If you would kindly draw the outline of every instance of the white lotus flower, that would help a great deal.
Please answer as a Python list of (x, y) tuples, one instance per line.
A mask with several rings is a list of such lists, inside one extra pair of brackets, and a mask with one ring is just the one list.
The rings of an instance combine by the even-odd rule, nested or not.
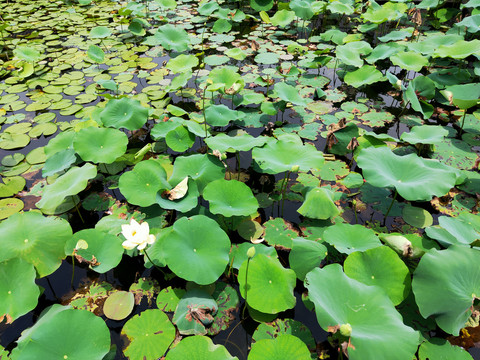
[(154, 235), (149, 234), (149, 226), (147, 222), (140, 224), (134, 219), (132, 218), (129, 225), (127, 224), (122, 225), (122, 235), (127, 239), (122, 244), (123, 247), (128, 250), (133, 250), (136, 246), (138, 250), (143, 250), (148, 244), (150, 245), (154, 243), (156, 239)]

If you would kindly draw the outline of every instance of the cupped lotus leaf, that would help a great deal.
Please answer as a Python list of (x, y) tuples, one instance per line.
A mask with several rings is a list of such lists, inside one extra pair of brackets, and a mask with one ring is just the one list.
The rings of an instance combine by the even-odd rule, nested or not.
[(473, 357), (465, 350), (459, 346), (452, 345), (448, 340), (440, 338), (430, 338), (429, 340), (422, 343), (419, 348), (418, 355), (420, 360), (473, 360)]
[(73, 141), (76, 134), (74, 131), (66, 131), (60, 133), (48, 142), (48, 143), (44, 148), (45, 154), (47, 157), (47, 159), (53, 155), (58, 152), (69, 148), (73, 149)]
[(214, 320), (213, 316), (218, 312), (218, 305), (211, 295), (200, 289), (193, 289), (186, 292), (180, 300), (173, 316), (172, 321), (177, 327), (181, 335), (203, 335), (207, 334), (206, 326), (209, 326)]
[(226, 217), (237, 216), (246, 216), (255, 213), (259, 206), (257, 199), (254, 196), (251, 189), (245, 184), (236, 180), (230, 180), (218, 179), (208, 184), (204, 189), (203, 196), (205, 200), (209, 201), (209, 209), (214, 214), (221, 214)]
[(443, 93), (446, 98), (450, 101), (450, 103), (462, 109), (467, 109), (476, 105), (480, 100), (480, 84), (476, 83), (471, 83), (469, 84), (455, 85), (447, 87)]
[(119, 189), (129, 203), (145, 207), (155, 203), (157, 194), (161, 189), (168, 189), (171, 187), (166, 178), (167, 175), (160, 163), (154, 160), (144, 160), (136, 165), (132, 170), (122, 174), (119, 179)]
[(193, 68), (197, 66), (199, 63), (198, 57), (197, 57), (193, 55), (188, 55), (182, 54), (178, 56), (170, 59), (165, 67), (170, 70), (174, 73), (179, 73), (187, 71), (189, 71)]
[(124, 250), (122, 244), (122, 240), (115, 236), (96, 229), (85, 229), (75, 233), (65, 244), (65, 255), (74, 255), (79, 262), (84, 262), (88, 264), (90, 268), (99, 273), (103, 273), (115, 267), (120, 263)]
[(347, 65), (358, 67), (362, 67), (364, 62), (359, 55), (369, 55), (372, 51), (372, 47), (367, 42), (363, 41), (354, 41), (356, 42), (351, 42), (344, 45), (337, 46), (336, 51), (336, 55), (338, 59)]
[(163, 311), (156, 309), (148, 309), (126, 321), (121, 333), (131, 341), (123, 351), (126, 356), (130, 359), (155, 360), (162, 357), (169, 347), (175, 338), (175, 328), (167, 316)]
[(318, 322), (323, 329), (329, 331), (337, 331), (339, 326), (349, 324), (351, 328), (350, 340), (347, 348), (349, 359), (353, 360), (376, 359), (402, 360), (413, 358), (417, 350), (419, 339), (418, 333), (403, 323), (401, 315), (397, 312), (392, 302), (382, 289), (376, 286), (369, 286), (348, 277), (344, 274), (339, 264), (331, 264), (321, 269), (317, 268), (308, 273), (305, 280), (305, 285), (308, 290), (309, 298), (314, 304)]
[(434, 196), (443, 196), (455, 185), (457, 178), (456, 173), (454, 169), (435, 161), (421, 158), (414, 154), (410, 154), (405, 156), (399, 156), (395, 154), (387, 147), (371, 147), (361, 150), (357, 158), (357, 163), (362, 170), (365, 179), (372, 185), (378, 187), (394, 187), (402, 197), (410, 201), (421, 200), (428, 201)]
[[(181, 189), (177, 187), (181, 187), (182, 187), (181, 182), (175, 184), (170, 178), (170, 183), (172, 183), (176, 186), (171, 186), (165, 191), (159, 191), (156, 196), (155, 201), (161, 208), (166, 209), (170, 209), (179, 211), (184, 213), (190, 211), (198, 205), (198, 200), (199, 192), (195, 181), (191, 178), (187, 178), (186, 187), (187, 189), (185, 195), (176, 199), (173, 196), (171, 199), (170, 194), (177, 188), (177, 192)], [(185, 178), (181, 180), (185, 182)]]
[(304, 20), (308, 20), (312, 18), (315, 14), (312, 5), (314, 1), (312, 0), (292, 0), (290, 3), (290, 7), (295, 13), (298, 17)]
[(341, 212), (334, 202), (334, 196), (333, 191), (324, 187), (309, 188), (305, 195), (305, 199), (301, 207), (297, 211), (301, 214), (307, 217), (314, 219), (319, 219), (324, 220), (332, 218), (340, 214)]
[(467, 320), (471, 314), (473, 302), (480, 293), (480, 269), (478, 265), (480, 258), (480, 252), (476, 249), (452, 244), (448, 249), (439, 251), (435, 249), (428, 251), (421, 259), (413, 275), (412, 287), (421, 315), (425, 318), (434, 314), (437, 325), (447, 333), (458, 335), (460, 329), (464, 327)]
[(227, 152), (248, 151), (255, 147), (260, 147), (264, 145), (267, 141), (267, 137), (260, 136), (258, 137), (254, 137), (246, 133), (241, 134), (236, 136), (229, 136), (223, 133), (221, 133), (211, 137), (205, 138), (205, 143), (212, 149), (217, 150), (223, 153)]
[(407, 51), (405, 52), (398, 52), (394, 55), (390, 57), (390, 59), (394, 65), (398, 66), (402, 69), (408, 70), (408, 71), (412, 70), (418, 72), (425, 66), (427, 66), (429, 62), (427, 58), (420, 54), (416, 52), (412, 51)]
[(270, 18), (271, 21), (274, 26), (278, 26), (285, 27), (291, 23), (295, 18), (295, 14), (293, 11), (289, 11), (289, 10), (284, 9), (276, 12), (275, 15)]
[(309, 350), (304, 342), (297, 337), (289, 334), (283, 334), (273, 339), (263, 339), (255, 342), (252, 346), (252, 348), (248, 356), (248, 360), (262, 360), (266, 359), (273, 360), (281, 360), (285, 359), (298, 360), (307, 360), (311, 359)]
[(344, 272), (349, 277), (367, 285), (377, 286), (383, 289), (395, 306), (399, 304), (406, 298), (411, 288), (411, 279), (409, 270), (405, 264), (398, 256), (395, 251), (385, 246), (381, 246), (361, 252), (355, 252), (350, 254), (344, 262)]
[(40, 289), (35, 283), (36, 273), (34, 266), (21, 258), (13, 258), (6, 261), (0, 262), (0, 292), (2, 300), (0, 304), (0, 319), (6, 318), (7, 324), (16, 320), (16, 319), (32, 310), (37, 306)]
[(90, 161), (96, 163), (112, 164), (117, 158), (121, 156), (127, 151), (128, 139), (126, 134), (117, 129), (89, 127), (80, 130), (76, 135), (73, 144), (74, 149), (84, 161)]
[(443, 141), (448, 134), (447, 130), (441, 126), (431, 125), (422, 125), (420, 126), (412, 126), (410, 133), (404, 132), (401, 136), (401, 140), (413, 144), (435, 144)]
[(29, 62), (36, 62), (40, 60), (41, 59), (41, 55), (39, 51), (33, 47), (31, 46), (17, 46), (13, 51), (14, 54), (16, 58)]
[[(262, 254), (257, 254), (249, 261), (245, 261), (240, 268), (238, 274), (239, 287), (241, 294), (246, 300), (248, 305), (254, 309), (267, 314), (275, 314), (293, 308), (297, 302), (293, 292), (296, 282), (296, 276), (293, 270), (284, 268), (277, 259), (270, 258)], [(247, 265), (248, 267), (248, 276), (247, 273)]]
[(90, 38), (98, 38), (102, 39), (108, 37), (112, 34), (111, 30), (108, 27), (104, 26), (96, 26), (91, 30), (89, 34)]
[(87, 56), (93, 61), (100, 64), (104, 62), (105, 58), (105, 54), (104, 51), (98, 46), (93, 44), (91, 45), (90, 45), (87, 51)]
[(315, 268), (318, 267), (327, 254), (327, 248), (322, 244), (315, 241), (302, 238), (296, 238), (292, 240), (293, 245), (289, 255), (289, 263), (291, 268), (295, 271), (297, 278), (303, 281), (305, 278), (306, 274)]
[(456, 59), (463, 59), (473, 54), (480, 54), (480, 40), (476, 39), (471, 41), (460, 40), (450, 45), (442, 45), (437, 48), (433, 55), (435, 57), (450, 57)]
[(97, 176), (97, 170), (96, 166), (86, 162), (82, 167), (73, 167), (64, 174), (57, 178), (54, 183), (45, 187), (43, 191), (42, 198), (39, 202), (36, 203), (37, 208), (42, 209), (54, 209), (64, 201), (67, 196), (76, 195), (87, 187), (88, 181)]
[(72, 360), (80, 360), (85, 359), (98, 360), (102, 360), (110, 349), (110, 332), (104, 321), (99, 317), (88, 311), (72, 309), (70, 306), (63, 306), (56, 304), (43, 311), (39, 319), (34, 326), (22, 332), (21, 337), (17, 340), (18, 345), (12, 352), (10, 357), (12, 360), (29, 359), (49, 359), (56, 358)]
[(350, 254), (357, 251), (363, 251), (381, 246), (383, 246), (373, 230), (362, 226), (358, 224), (354, 225), (343, 223), (338, 223), (327, 228), (323, 235), (323, 240), (336, 248), (340, 253)]
[(284, 82), (277, 82), (274, 87), (275, 95), (286, 102), (290, 102), (295, 105), (299, 105), (304, 106), (307, 104), (306, 99), (302, 97), (299, 93), (299, 91), (296, 87), (289, 85)]
[(64, 247), (66, 242), (72, 235), (72, 231), (68, 222), (59, 218), (44, 217), (39, 212), (26, 212), (14, 214), (0, 224), (0, 231), (5, 237), (2, 241), (2, 251), (0, 254), (0, 261), (11, 259), (16, 257), (21, 258), (34, 265), (40, 277), (48, 275), (52, 273), (61, 265), (61, 261), (64, 257)]
[(174, 223), (172, 231), (167, 234), (163, 245), (164, 254), (167, 264), (172, 271), (178, 276), (184, 279), (195, 282), (201, 285), (211, 284), (219, 278), (225, 269), (229, 259), (230, 243), (228, 236), (220, 227), (217, 222), (203, 215), (197, 215), (189, 218), (185, 217), (181, 218)]
[(226, 126), (230, 121), (239, 120), (240, 116), (239, 112), (234, 110), (229, 109), (226, 105), (221, 104), (219, 105), (212, 105), (206, 108), (205, 111), (206, 122), (213, 126)]
[(215, 345), (209, 337), (203, 336), (194, 336), (190, 337), (183, 338), (173, 349), (171, 349), (164, 360), (183, 360), (187, 359), (196, 360), (238, 360), (238, 357), (232, 357), (223, 345)]
[(273, 6), (274, 5), (274, 1), (272, 0), (250, 0), (250, 6), (251, 6), (253, 10), (260, 11), (266, 11), (270, 10)]
[(194, 154), (194, 155), (178, 157), (175, 161), (173, 171), (169, 181), (170, 183), (175, 184), (179, 182), (187, 176), (195, 180), (201, 195), (204, 189), (207, 184), (215, 180), (224, 178), (225, 174), (225, 168), (218, 158), (207, 154)]
[(106, 300), (103, 305), (103, 311), (105, 315), (108, 319), (117, 320), (122, 320), (129, 316), (133, 309), (134, 305), (134, 295), (132, 292), (122, 291), (115, 291), (110, 294)]
[(270, 140), (263, 148), (254, 148), (252, 151), (252, 156), (255, 161), (255, 166), (259, 167), (261, 172), (272, 174), (276, 174), (282, 172), (289, 171), (298, 166), (298, 170), (307, 172), (313, 169), (321, 169), (324, 163), (323, 153), (317, 150), (313, 145), (307, 144), (304, 145), (298, 136), (293, 135), (286, 137), (281, 137), (277, 140)]
[(345, 76), (344, 80), (346, 84), (350, 85), (356, 88), (361, 86), (366, 85), (385, 80), (385, 78), (381, 72), (374, 67), (376, 66), (369, 65), (365, 65), (359, 69), (352, 72), (348, 72)]
[[(216, 88), (218, 88), (220, 92), (224, 92), (229, 89), (237, 88), (236, 91), (237, 92), (242, 89), (244, 85), (244, 81), (241, 76), (238, 72), (238, 68), (230, 66), (224, 66), (220, 67), (216, 67), (209, 73), (208, 78), (212, 81)], [(206, 88), (209, 90), (209, 87)]]
[(125, 97), (120, 99), (110, 99), (104, 109), (100, 114), (100, 119), (106, 127), (113, 127), (118, 129), (125, 128), (132, 131), (140, 129), (146, 122), (148, 117), (148, 109), (142, 106), (139, 101)]

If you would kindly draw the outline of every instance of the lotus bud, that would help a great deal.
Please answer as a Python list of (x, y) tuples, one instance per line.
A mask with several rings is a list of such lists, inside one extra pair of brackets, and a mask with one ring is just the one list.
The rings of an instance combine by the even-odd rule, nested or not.
[(247, 255), (249, 259), (253, 258), (256, 252), (255, 247), (251, 246), (253, 247), (250, 247), (247, 251)]
[(290, 171), (295, 173), (299, 171), (299, 165), (294, 165), (292, 166)]
[(352, 330), (352, 326), (348, 323), (344, 324), (343, 323), (340, 327), (340, 331), (341, 335), (348, 337), (351, 336)]

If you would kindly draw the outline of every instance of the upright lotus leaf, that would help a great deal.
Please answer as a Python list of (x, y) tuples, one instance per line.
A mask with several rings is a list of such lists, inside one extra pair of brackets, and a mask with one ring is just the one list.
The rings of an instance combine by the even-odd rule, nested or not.
[(274, 5), (274, 1), (272, 0), (250, 0), (250, 4), (251, 8), (257, 11), (266, 11), (270, 10), (273, 6)]
[(188, 130), (187, 128), (182, 125), (176, 127), (170, 131), (166, 134), (165, 139), (167, 146), (174, 151), (179, 152), (184, 152), (190, 148), (194, 144), (195, 140), (195, 135)]
[(0, 320), (6, 318), (6, 323), (8, 324), (16, 320), (16, 319), (32, 310), (37, 306), (40, 289), (35, 283), (36, 273), (34, 266), (21, 258), (13, 258), (0, 263), (0, 295), (2, 299), (0, 303)]
[(480, 232), (475, 229), (470, 222), (464, 220), (464, 219), (457, 217), (440, 216), (438, 219), (439, 223), (439, 226), (433, 226), (426, 228), (426, 233), (429, 237), (438, 241), (443, 246), (447, 247), (453, 244), (458, 245), (466, 245), (468, 246), (480, 238)]
[(172, 349), (168, 353), (165, 360), (183, 360), (187, 359), (198, 360), (238, 360), (238, 357), (232, 357), (223, 345), (215, 345), (209, 337), (201, 336), (191, 336), (183, 339)]
[(172, 321), (177, 327), (181, 335), (203, 335), (207, 334), (206, 326), (209, 326), (214, 320), (213, 316), (218, 312), (218, 305), (211, 295), (200, 289), (193, 289), (186, 292), (180, 300), (173, 316)]
[[(239, 84), (242, 89), (244, 85), (244, 81), (241, 76), (238, 72), (238, 68), (230, 66), (224, 66), (220, 67), (216, 67), (209, 73), (208, 77), (218, 88), (221, 92), (225, 92), (225, 90), (231, 89), (235, 84)], [(209, 90), (208, 86), (206, 90)]]
[(276, 26), (286, 27), (287, 26), (295, 19), (295, 14), (293, 11), (285, 10), (287, 9), (284, 9), (277, 11), (270, 19), (273, 25)]
[(297, 211), (301, 214), (307, 217), (314, 219), (319, 219), (324, 220), (332, 218), (340, 214), (341, 212), (334, 202), (334, 196), (333, 191), (327, 188), (323, 187), (317, 187), (313, 188), (307, 188), (308, 190), (305, 195), (305, 199), (301, 207)]
[(455, 346), (451, 344), (448, 340), (440, 338), (430, 338), (429, 340), (422, 343), (419, 348), (418, 355), (420, 360), (473, 360), (473, 357), (465, 350), (459, 346)]
[[(155, 201), (161, 208), (166, 209), (170, 209), (179, 211), (184, 213), (190, 211), (198, 205), (198, 200), (199, 192), (195, 181), (191, 178), (187, 178), (186, 186), (181, 184), (183, 182), (175, 183), (170, 179), (169, 183), (174, 184), (165, 191), (159, 191), (156, 196)], [(186, 187), (186, 193), (182, 196), (175, 196), (175, 194), (181, 191), (184, 192)], [(183, 178), (182, 181), (186, 181)], [(182, 191), (181, 187), (184, 187)]]
[(357, 158), (357, 163), (362, 169), (364, 177), (371, 185), (378, 187), (394, 187), (403, 198), (412, 201), (421, 200), (428, 201), (434, 196), (443, 196), (455, 185), (457, 178), (455, 170), (438, 162), (421, 158), (414, 154), (402, 156), (395, 155), (388, 147), (370, 147), (361, 150)]
[(229, 109), (226, 105), (221, 104), (219, 105), (213, 105), (206, 107), (205, 112), (206, 122), (213, 126), (226, 126), (230, 121), (239, 120), (240, 116), (239, 112), (234, 110)]
[(169, 347), (175, 338), (175, 328), (167, 316), (163, 311), (156, 309), (148, 309), (136, 315), (127, 321), (122, 329), (121, 334), (127, 337), (130, 341), (123, 352), (129, 359), (154, 360), (162, 357)]
[(117, 158), (121, 156), (127, 151), (128, 139), (126, 134), (117, 129), (105, 128), (89, 127), (81, 130), (75, 136), (73, 144), (74, 149), (84, 161), (90, 161), (96, 163), (112, 164)]
[(289, 334), (282, 334), (273, 339), (263, 339), (255, 342), (252, 346), (252, 348), (248, 356), (248, 360), (261, 360), (265, 359), (274, 360), (281, 360), (285, 359), (296, 360), (307, 360), (311, 359), (310, 352), (304, 342), (297, 337)]
[(352, 72), (348, 72), (345, 76), (344, 80), (346, 84), (350, 85), (356, 88), (361, 86), (366, 85), (385, 80), (385, 78), (381, 72), (374, 67), (376, 66), (369, 65), (365, 65), (359, 69)]
[(338, 223), (327, 228), (323, 235), (323, 240), (336, 248), (340, 253), (350, 254), (356, 251), (363, 251), (381, 246), (383, 246), (373, 230), (362, 226), (358, 224), (354, 225), (343, 223)]
[(76, 195), (87, 187), (88, 181), (97, 176), (97, 170), (96, 166), (86, 162), (82, 167), (73, 167), (64, 174), (57, 178), (54, 183), (45, 187), (43, 191), (42, 198), (36, 205), (39, 209), (54, 209), (64, 201), (67, 196)]
[(403, 16), (406, 12), (408, 8), (407, 4), (401, 3), (387, 2), (383, 5), (379, 5), (375, 2), (376, 3), (371, 3), (367, 10), (363, 13), (361, 17), (365, 20), (372, 23), (379, 24), (383, 23), (387, 21), (393, 21), (398, 19)]
[(40, 278), (44, 277), (54, 272), (61, 265), (61, 261), (64, 257), (64, 249), (66, 241), (72, 236), (72, 231), (69, 223), (65, 220), (59, 218), (45, 217), (41, 214), (37, 212), (15, 213), (7, 219), (0, 223), (0, 232), (3, 236), (2, 243), (2, 250), (0, 253), (0, 261), (3, 261), (18, 257), (34, 265)]
[(479, 54), (480, 44), (480, 40), (476, 39), (471, 41), (459, 40), (452, 44), (439, 46), (435, 51), (433, 55), (435, 57), (450, 57), (456, 59), (463, 59), (473, 54)]
[(104, 62), (105, 58), (105, 54), (104, 51), (98, 46), (93, 44), (91, 45), (90, 45), (87, 51), (87, 56), (93, 61), (100, 64)]
[(221, 133), (214, 136), (209, 137), (205, 139), (205, 143), (212, 149), (217, 150), (223, 153), (227, 152), (248, 151), (255, 147), (260, 147), (264, 145), (267, 141), (267, 137), (262, 136), (254, 137), (247, 133), (243, 133), (235, 136), (231, 136)]
[(171, 187), (166, 178), (167, 175), (160, 163), (154, 160), (145, 160), (138, 163), (132, 170), (122, 174), (119, 179), (119, 189), (129, 203), (145, 207), (155, 203), (157, 194), (161, 189), (168, 189)]
[(448, 131), (444, 128), (440, 126), (432, 125), (423, 125), (419, 126), (413, 126), (409, 133), (403, 132), (401, 136), (401, 140), (413, 144), (433, 144), (437, 143), (442, 142), (447, 135), (448, 135)]
[[(254, 309), (267, 314), (275, 314), (292, 308), (296, 305), (296, 300), (293, 292), (296, 282), (296, 276), (293, 270), (284, 268), (277, 259), (270, 258), (262, 254), (256, 254), (249, 262), (245, 261), (240, 268), (238, 274), (238, 278), (241, 295), (245, 298), (248, 305)], [(248, 276), (247, 273), (247, 264), (248, 266)]]
[(112, 34), (111, 29), (105, 26), (96, 26), (90, 31), (89, 36), (93, 39), (98, 38), (102, 39), (110, 36)]
[(442, 93), (449, 100), (451, 104), (455, 105), (461, 109), (467, 109), (476, 105), (477, 105), (480, 100), (480, 84), (476, 83), (471, 83), (469, 84), (455, 85), (447, 87)]
[(394, 65), (398, 66), (402, 69), (404, 69), (408, 71), (412, 70), (418, 72), (425, 66), (427, 66), (429, 62), (427, 58), (420, 54), (416, 52), (412, 51), (406, 51), (404, 52), (398, 52), (394, 55), (390, 57), (390, 59)]
[(368, 286), (346, 276), (339, 264), (331, 264), (321, 269), (317, 268), (308, 273), (305, 280), (305, 285), (308, 290), (309, 298), (314, 304), (318, 322), (324, 330), (336, 332), (339, 327), (349, 325), (350, 331), (350, 338), (347, 350), (350, 360), (377, 359), (401, 360), (414, 358), (419, 342), (419, 336), (416, 331), (404, 324), (401, 316), (396, 310), (393, 304), (383, 290), (376, 286)]
[(187, 71), (189, 71), (193, 68), (197, 66), (199, 63), (198, 57), (197, 57), (193, 55), (188, 55), (182, 54), (178, 56), (170, 59), (165, 67), (170, 70), (174, 73), (179, 73)]
[(118, 99), (110, 99), (104, 109), (100, 114), (100, 119), (106, 127), (113, 127), (118, 129), (123, 128), (133, 131), (141, 128), (146, 123), (148, 116), (148, 109), (142, 106), (139, 101), (125, 97)]
[(287, 84), (284, 82), (277, 82), (274, 87), (275, 96), (279, 97), (282, 101), (290, 102), (295, 105), (299, 105), (304, 106), (307, 104), (306, 99), (301, 96), (297, 88)]
[(292, 249), (289, 254), (289, 263), (291, 268), (295, 271), (297, 278), (303, 281), (307, 273), (319, 266), (327, 254), (327, 248), (322, 244), (315, 241), (302, 238), (296, 238), (292, 240), (293, 244)]
[(225, 168), (218, 158), (207, 154), (193, 154), (195, 155), (177, 157), (175, 161), (173, 171), (169, 181), (170, 183), (175, 184), (179, 182), (187, 176), (188, 176), (194, 180), (198, 187), (200, 194), (202, 194), (204, 189), (207, 184), (215, 180), (224, 178), (225, 174)]
[(315, 13), (312, 5), (314, 1), (312, 0), (292, 0), (290, 3), (290, 7), (295, 13), (298, 17), (304, 20), (308, 20), (312, 18), (313, 17)]
[(411, 107), (416, 111), (422, 113), (424, 119), (429, 119), (432, 115), (434, 111), (433, 106), (425, 101), (418, 98), (419, 94), (415, 86), (418, 85), (412, 81), (409, 85), (407, 89), (403, 93), (403, 98), (405, 102), (410, 103)]
[(72, 309), (70, 306), (63, 306), (55, 304), (42, 312), (41, 316), (34, 326), (22, 332), (21, 336), (17, 342), (18, 346), (13, 350), (10, 357), (12, 360), (29, 359), (51, 359), (56, 358), (72, 360), (80, 360), (85, 359), (98, 360), (102, 360), (110, 349), (110, 333), (108, 328), (104, 321), (99, 317), (88, 311)]
[(99, 273), (103, 273), (117, 266), (121, 261), (124, 250), (121, 239), (116, 236), (101, 231), (96, 229), (85, 229), (75, 233), (65, 244), (65, 256), (74, 255), (80, 263), (84, 262), (88, 264), (90, 268)]
[(480, 295), (480, 269), (478, 265), (480, 260), (480, 252), (474, 248), (452, 245), (448, 249), (439, 251), (435, 249), (428, 251), (421, 259), (413, 275), (412, 287), (421, 315), (425, 318), (433, 314), (439, 327), (446, 332), (458, 336), (460, 329), (464, 327), (467, 320), (471, 314), (473, 302)]
[(372, 47), (367, 42), (363, 41), (354, 41), (356, 42), (351, 42), (344, 45), (337, 46), (336, 50), (336, 54), (337, 58), (345, 64), (357, 67), (362, 67), (364, 62), (359, 55), (369, 55), (372, 51)]
[(346, 275), (367, 285), (377, 286), (383, 289), (395, 306), (400, 304), (406, 297), (410, 291), (411, 287), (411, 279), (409, 270), (405, 264), (391, 248), (385, 246), (381, 246), (361, 252), (355, 252), (350, 254), (344, 262), (344, 271)]
[(185, 217), (181, 218), (174, 223), (172, 232), (167, 233), (163, 246), (166, 262), (170, 269), (178, 276), (184, 279), (195, 282), (201, 285), (211, 284), (219, 278), (225, 269), (229, 259), (230, 241), (227, 235), (220, 227), (217, 222), (203, 215), (197, 215), (189, 218)]
[(263, 148), (254, 148), (252, 151), (252, 156), (255, 161), (255, 166), (259, 167), (261, 172), (273, 174), (289, 171), (298, 166), (299, 170), (307, 172), (313, 169), (321, 169), (324, 163), (323, 153), (317, 150), (313, 145), (307, 144), (303, 144), (301, 138), (295, 135), (290, 136), (282, 136), (277, 140), (271, 140)]
[(218, 179), (208, 184), (204, 189), (203, 196), (205, 200), (209, 201), (209, 209), (214, 214), (221, 214), (226, 217), (237, 216), (246, 216), (255, 213), (259, 206), (257, 199), (254, 196), (251, 189), (245, 184), (236, 180), (232, 180)]
[(178, 52), (182, 52), (188, 50), (190, 44), (190, 40), (187, 32), (182, 28), (174, 26), (170, 24), (165, 24), (167, 25), (160, 26), (154, 36), (147, 37), (144, 43), (148, 45), (160, 45), (167, 50), (172, 50)]

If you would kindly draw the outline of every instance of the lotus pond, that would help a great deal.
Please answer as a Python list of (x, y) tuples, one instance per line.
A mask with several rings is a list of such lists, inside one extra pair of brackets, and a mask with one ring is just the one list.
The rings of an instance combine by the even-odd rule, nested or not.
[(179, 0), (97, 1), (5, 0), (0, 5), (0, 143), (1, 173), (0, 194), (0, 359), (213, 359), (285, 360), (329, 359), (456, 360), (478, 356), (480, 280), (479, 154), (480, 148), (480, 1), (369, 1), (257, 0), (199, 1)]

